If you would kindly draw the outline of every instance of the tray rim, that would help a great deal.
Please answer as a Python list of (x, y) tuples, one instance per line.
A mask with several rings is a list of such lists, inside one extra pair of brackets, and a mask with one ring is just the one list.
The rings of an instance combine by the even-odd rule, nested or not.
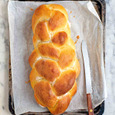
[[(89, 1), (94, 2), (100, 4), (101, 8), (101, 18), (100, 16), (103, 26), (103, 53), (104, 65), (105, 67), (105, 30), (106, 22), (105, 24), (106, 18), (105, 19), (106, 15), (106, 4), (105, 0), (61, 0), (64, 1)], [(10, 91), (9, 89), (9, 111), (10, 111), (12, 115), (15, 115), (14, 105), (13, 101), (13, 97), (12, 90)], [(85, 114), (86, 114), (89, 112), (85, 109), (80, 109), (80, 110), (72, 112), (65, 112), (62, 114), (66, 115), (64, 114), (68, 115), (66, 114), (72, 114), (72, 115), (80, 113)], [(36, 114), (44, 115), (42, 114), (48, 115), (46, 114), (50, 115), (52, 114), (48, 111), (49, 112), (30, 112), (22, 114), (22, 115), (27, 114), (25, 115), (31, 114), (33, 114), (38, 115)], [(100, 113), (100, 109), (94, 114), (98, 115), (102, 115), (104, 112), (104, 101), (98, 106), (102, 106), (99, 108), (103, 107), (103, 110), (101, 110), (102, 112)], [(11, 72), (11, 66), (10, 51), (10, 46), (9, 44), (9, 77), (13, 75), (10, 74)], [(36, 2), (41, 2), (45, 1), (43, 2), (54, 1), (60, 1), (58, 0), (35, 0), (35, 3)], [(12, 87), (12, 79), (10, 82), (10, 80), (9, 78), (9, 87)], [(24, 0), (19, 0), (21, 3), (21, 1), (24, 2)], [(34, 1), (34, 0), (32, 1), (27, 0), (27, 1), (32, 2)], [(11, 85), (10, 83), (11, 82)]]

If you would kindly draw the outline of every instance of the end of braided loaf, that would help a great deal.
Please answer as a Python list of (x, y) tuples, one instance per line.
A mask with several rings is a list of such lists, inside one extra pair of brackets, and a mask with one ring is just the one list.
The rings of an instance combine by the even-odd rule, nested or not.
[(75, 45), (72, 39), (71, 40), (71, 35), (68, 20), (68, 15), (64, 7), (60, 5), (54, 4), (51, 4), (47, 5), (42, 5), (37, 8), (34, 13), (32, 19), (32, 27), (34, 35), (33, 37), (33, 41), (34, 49), (32, 53), (29, 58), (29, 63), (32, 68), (32, 70), (30, 74), (30, 79), (31, 85), (34, 91), (34, 95), (37, 102), (39, 104), (44, 107), (47, 107), (52, 114), (60, 114), (64, 112), (67, 108), (72, 98), (75, 94), (77, 90), (76, 78), (77, 78), (80, 72), (80, 65), (76, 57), (75, 50)]

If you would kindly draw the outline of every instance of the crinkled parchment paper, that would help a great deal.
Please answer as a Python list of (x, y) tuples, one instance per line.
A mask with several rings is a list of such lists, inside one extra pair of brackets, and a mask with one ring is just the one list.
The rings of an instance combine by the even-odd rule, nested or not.
[(66, 9), (68, 13), (69, 17), (69, 21), (71, 24), (71, 36), (74, 41), (76, 41), (76, 36), (79, 35), (80, 37), (77, 43), (76, 44), (76, 50), (77, 56), (80, 62), (81, 68), (81, 72), (79, 77), (77, 80), (78, 86), (78, 90), (75, 96), (73, 97), (71, 102), (67, 110), (68, 111), (75, 111), (79, 109), (87, 109), (86, 93), (85, 82), (82, 54), (81, 49), (81, 43), (83, 39), (86, 40), (88, 47), (91, 66), (92, 87), (93, 91), (92, 93), (93, 107), (95, 107), (101, 103), (105, 98), (106, 97), (105, 82), (104, 70), (103, 59), (103, 29), (102, 24), (96, 12), (93, 7), (91, 2), (66, 2), (33, 2), (18, 2), (14, 1), (16, 2), (9, 2), (8, 9), (9, 18), (10, 40), (11, 59), (12, 73), (12, 79), (13, 85), (12, 83), (15, 110), (16, 114), (19, 114), (31, 111), (32, 112), (38, 112), (49, 111), (47, 110), (49, 109), (40, 107), (36, 102), (34, 98), (34, 94), (33, 90), (30, 85), (30, 83), (26, 83), (24, 82), (29, 80), (29, 76), (31, 69), (30, 65), (29, 67), (28, 59), (33, 49), (32, 36), (33, 36), (31, 24), (32, 18), (34, 11), (39, 5), (44, 4), (55, 3), (63, 5)]

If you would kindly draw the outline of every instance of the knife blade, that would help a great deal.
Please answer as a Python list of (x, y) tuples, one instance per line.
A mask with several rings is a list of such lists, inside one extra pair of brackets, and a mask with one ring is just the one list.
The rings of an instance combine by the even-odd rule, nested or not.
[(82, 51), (84, 63), (85, 75), (86, 87), (87, 101), (88, 111), (89, 115), (94, 115), (92, 104), (91, 95), (92, 91), (91, 78), (90, 65), (90, 63), (88, 53), (87, 45), (85, 41), (83, 39), (82, 44)]

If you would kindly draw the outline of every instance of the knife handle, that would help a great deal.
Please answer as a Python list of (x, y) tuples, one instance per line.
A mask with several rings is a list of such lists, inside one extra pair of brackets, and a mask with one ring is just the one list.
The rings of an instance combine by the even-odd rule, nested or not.
[(91, 93), (87, 94), (87, 101), (88, 111), (89, 115), (94, 115), (94, 113), (92, 105), (91, 94), (89, 94)]

